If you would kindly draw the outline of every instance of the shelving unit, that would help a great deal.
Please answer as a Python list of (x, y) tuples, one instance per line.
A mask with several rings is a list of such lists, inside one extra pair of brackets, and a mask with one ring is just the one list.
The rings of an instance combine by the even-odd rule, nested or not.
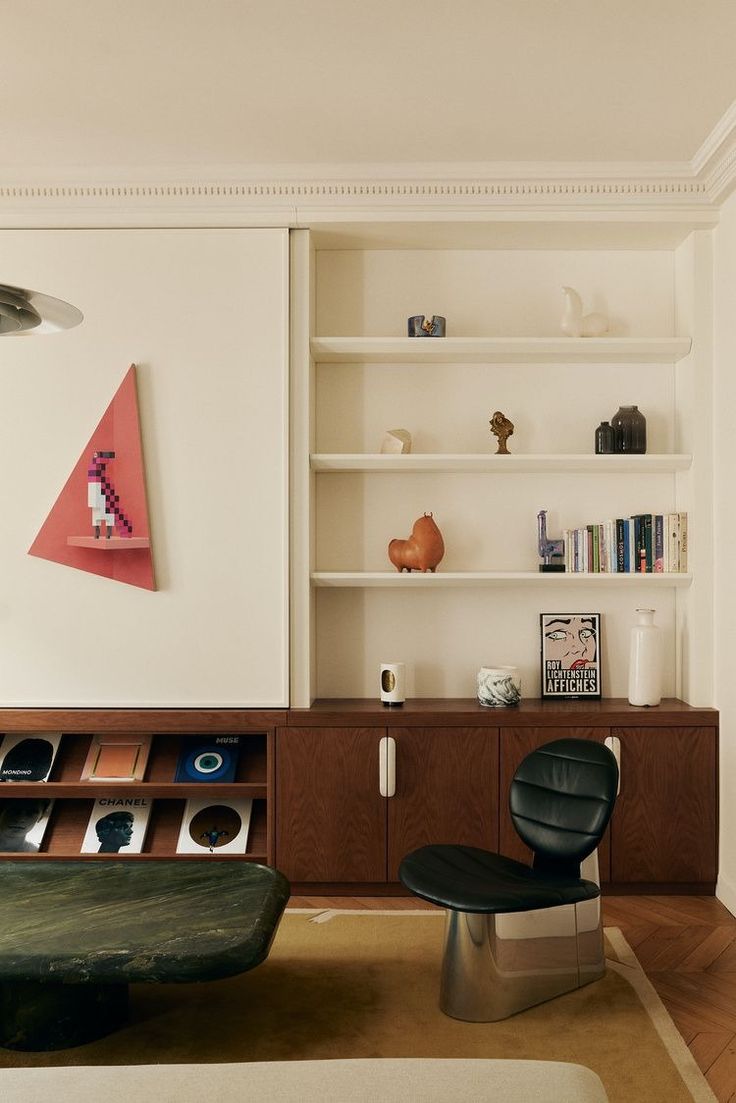
[[(55, 802), (40, 854), (13, 854), (14, 859), (49, 860), (74, 857), (94, 861), (111, 855), (81, 855), (80, 848), (95, 799), (103, 795), (138, 796), (154, 801), (142, 854), (118, 854), (121, 861), (137, 861), (171, 857), (184, 861), (220, 860), (218, 855), (176, 855), (176, 846), (187, 797), (211, 797), (215, 800), (249, 796), (253, 801), (246, 853), (242, 856), (227, 854), (221, 857), (273, 863), (273, 840), (274, 728), (285, 721), (285, 712), (169, 710), (130, 712), (123, 710), (108, 711), (0, 710), (0, 732), (22, 731), (26, 732), (63, 731), (62, 737), (49, 782), (12, 782), (3, 787), (2, 798), (44, 797)], [(90, 744), (92, 731), (144, 731), (154, 733), (144, 781), (138, 782), (91, 782), (79, 780)], [(179, 755), (187, 739), (213, 737), (224, 733), (242, 736), (235, 782), (223, 783), (178, 783), (173, 781)]]
[(471, 363), (494, 364), (529, 363), (550, 365), (603, 363), (610, 364), (676, 363), (689, 354), (692, 345), (689, 338), (646, 337), (642, 338), (610, 337), (580, 339), (563, 337), (463, 337), (429, 338), (348, 336), (326, 336), (311, 338), (311, 354), (316, 362), (349, 364), (362, 363)]
[(569, 473), (602, 474), (662, 474), (688, 470), (692, 462), (691, 455), (589, 455), (544, 454), (536, 455), (519, 455), (428, 453), (388, 454), (371, 453), (311, 454), (310, 459), (311, 470), (319, 473), (342, 472), (385, 472), (389, 473), (442, 472), (472, 473), (481, 472), (495, 475)]
[[(292, 707), (307, 707), (314, 699), (375, 696), (378, 664), (393, 658), (407, 663), (408, 693), (416, 698), (471, 695), (478, 666), (504, 662), (522, 668), (522, 695), (538, 693), (538, 613), (582, 604), (603, 614), (603, 695), (625, 696), (629, 630), (638, 605), (654, 606), (666, 639), (665, 692), (702, 705), (712, 702), (709, 686), (711, 541), (708, 402), (711, 375), (709, 303), (697, 278), (708, 271), (709, 237), (695, 228), (668, 242), (649, 232), (591, 235), (571, 211), (549, 236), (547, 225), (479, 226), (476, 246), (469, 226), (430, 233), (420, 248), (421, 229), (383, 226), (380, 247), (351, 228), (293, 234), (292, 428)], [(636, 513), (689, 512), (689, 572), (678, 574), (551, 574), (537, 571), (536, 514), (546, 508), (549, 534)], [(386, 550), (390, 539), (408, 537), (415, 518), (431, 511), (444, 537), (446, 553), (435, 574), (400, 573), (390, 567)], [(647, 416), (649, 453), (639, 456), (594, 456), (593, 430), (621, 405), (637, 403)], [(575, 339), (553, 335), (559, 328), (562, 284), (576, 286), (587, 308), (608, 313), (612, 332), (603, 338)], [(409, 314), (445, 314), (451, 337), (409, 338), (399, 334)], [(498, 455), (487, 423), (496, 408), (515, 424), (507, 455)], [(395, 425), (412, 433), (411, 453), (380, 454), (382, 436)]]
[(317, 587), (362, 588), (382, 587), (407, 589), (426, 588), (442, 589), (446, 588), (520, 585), (525, 586), (612, 586), (620, 588), (633, 586), (686, 587), (693, 581), (690, 572), (649, 574), (613, 574), (586, 572), (568, 572), (498, 571), (438, 572), (312, 572), (312, 584)]

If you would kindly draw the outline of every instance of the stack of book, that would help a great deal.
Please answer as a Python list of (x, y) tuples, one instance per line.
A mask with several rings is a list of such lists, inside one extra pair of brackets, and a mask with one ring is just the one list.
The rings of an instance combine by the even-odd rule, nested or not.
[(563, 532), (565, 543), (565, 569), (570, 572), (619, 573), (680, 573), (688, 571), (688, 514), (683, 512), (665, 514), (643, 514), (592, 524)]

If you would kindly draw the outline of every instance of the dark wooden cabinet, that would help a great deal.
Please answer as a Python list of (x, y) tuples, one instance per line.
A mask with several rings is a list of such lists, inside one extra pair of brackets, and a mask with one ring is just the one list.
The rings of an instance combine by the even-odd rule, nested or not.
[[(414, 728), (288, 727), (277, 732), (277, 865), (293, 882), (362, 883), (397, 881), (400, 860), (409, 851), (430, 842), (459, 842), (495, 849), (498, 837), (498, 731), (487, 728), (432, 727)], [(395, 794), (382, 797), (379, 784), (379, 746), (383, 737), (395, 740)]]
[[(94, 798), (107, 792), (111, 784), (80, 780), (92, 732), (151, 732), (153, 741), (145, 779), (124, 789), (155, 801), (143, 853), (123, 857), (125, 861), (174, 856), (186, 798), (204, 796), (223, 801), (239, 795), (254, 800), (245, 858), (277, 865), (294, 883), (319, 891), (398, 892), (397, 869), (404, 854), (431, 842), (455, 842), (487, 848), (527, 861), (530, 855), (515, 833), (508, 811), (508, 789), (521, 758), (542, 743), (564, 737), (619, 740), (622, 785), (610, 826), (599, 848), (600, 878), (615, 892), (713, 892), (717, 875), (718, 712), (670, 699), (649, 710), (611, 699), (595, 702), (524, 701), (513, 709), (484, 709), (473, 700), (410, 700), (400, 709), (384, 709), (376, 701), (321, 701), (301, 710), (172, 709), (0, 710), (0, 732), (64, 732), (49, 782), (13, 782), (4, 796), (43, 795), (56, 801), (41, 852), (24, 856), (31, 861), (78, 856)], [(233, 783), (175, 783), (177, 759), (189, 739), (219, 733), (245, 735)], [(388, 736), (396, 742), (396, 787), (393, 797), (380, 794), (379, 745)]]
[(717, 731), (712, 727), (613, 728), (611, 734), (621, 740), (621, 787), (612, 822), (611, 882), (626, 884), (651, 883), (694, 884), (714, 883), (717, 876)]
[[(3, 786), (3, 798), (43, 797), (55, 801), (39, 853), (16, 854), (12, 857), (32, 861), (76, 858), (91, 862), (109, 855), (79, 853), (95, 798), (111, 794), (148, 798), (153, 802), (142, 853), (117, 855), (122, 862), (175, 858), (181, 861), (215, 861), (236, 858), (270, 864), (274, 863), (274, 727), (286, 721), (285, 710), (175, 709), (1, 709), (0, 734), (62, 732), (60, 743), (48, 782), (15, 782)], [(177, 844), (187, 798), (211, 798), (213, 804), (240, 797), (252, 799), (246, 854), (177, 854)], [(143, 780), (129, 783), (80, 780), (93, 734), (100, 732), (125, 734), (142, 732), (152, 735), (150, 754)], [(242, 738), (233, 782), (176, 782), (175, 777), (179, 756), (195, 739), (237, 734)]]
[(388, 822), (388, 881), (397, 881), (400, 861), (410, 851), (430, 843), (461, 843), (496, 850), (498, 842), (498, 730), (493, 728), (409, 727), (390, 729), (389, 736), (396, 739), (396, 792), (387, 802)]
[[(314, 891), (338, 891), (341, 883), (352, 892), (400, 892), (396, 879), (399, 862), (408, 851), (431, 842), (457, 842), (484, 847), (527, 862), (530, 853), (515, 833), (508, 811), (508, 791), (513, 774), (523, 757), (537, 746), (557, 738), (616, 739), (620, 740), (621, 790), (611, 822), (599, 849), (600, 880), (614, 892), (714, 892), (717, 871), (717, 712), (666, 699), (658, 708), (637, 708), (622, 700), (593, 702), (523, 701), (517, 709), (484, 709), (474, 701), (428, 700), (407, 702), (403, 709), (387, 711), (374, 701), (319, 701), (306, 710), (291, 710), (277, 740), (277, 864), (295, 882)], [(396, 791), (393, 797), (380, 797), (378, 778), (378, 746), (386, 734), (396, 742)]]
[(379, 743), (384, 732), (381, 728), (339, 727), (290, 727), (277, 730), (277, 801), (276, 864), (292, 882), (383, 882), (386, 878), (386, 799), (379, 792)]

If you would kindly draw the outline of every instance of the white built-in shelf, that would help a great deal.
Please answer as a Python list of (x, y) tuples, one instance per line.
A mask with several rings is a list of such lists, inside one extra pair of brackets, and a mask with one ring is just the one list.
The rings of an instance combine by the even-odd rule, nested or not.
[(314, 361), (324, 363), (538, 363), (561, 364), (586, 363), (675, 363), (689, 354), (692, 340), (687, 337), (663, 338), (570, 338), (564, 337), (524, 338), (456, 337), (436, 338), (326, 336), (311, 339), (311, 351)]
[(315, 587), (348, 588), (432, 588), (484, 587), (491, 585), (557, 585), (634, 586), (651, 585), (680, 588), (689, 586), (692, 581), (692, 573), (621, 573), (510, 571), (430, 572), (366, 571), (330, 572), (318, 571), (311, 574), (312, 583)]
[(577, 454), (530, 454), (524, 455), (415, 453), (401, 454), (347, 453), (311, 454), (310, 461), (312, 470), (326, 473), (349, 472), (433, 472), (486, 473), (503, 475), (533, 473), (634, 474), (661, 474), (689, 470), (693, 458), (686, 454), (607, 455)]

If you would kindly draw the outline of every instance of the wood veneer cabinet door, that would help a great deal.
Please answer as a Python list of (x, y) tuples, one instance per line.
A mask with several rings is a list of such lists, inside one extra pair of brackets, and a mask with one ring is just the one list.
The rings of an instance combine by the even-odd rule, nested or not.
[(621, 744), (621, 787), (612, 823), (612, 880), (619, 883), (652, 882), (715, 882), (717, 873), (716, 817), (717, 813), (717, 729), (713, 727), (614, 728), (611, 734), (619, 737)]
[(397, 881), (400, 860), (413, 849), (432, 843), (456, 843), (497, 850), (498, 836), (498, 730), (493, 728), (421, 727), (389, 729), (388, 734), (396, 740), (396, 792), (388, 801), (388, 880)]
[[(525, 756), (543, 744), (562, 738), (593, 739), (603, 742), (610, 735), (610, 728), (567, 727), (546, 727), (504, 728), (501, 733), (500, 782), (499, 851), (505, 855), (527, 863), (532, 861), (532, 852), (520, 839), (513, 825), (508, 806), (508, 796), (513, 775)], [(609, 826), (598, 848), (599, 867), (601, 882), (610, 881), (610, 839), (611, 829)]]
[(386, 880), (386, 799), (379, 793), (379, 744), (386, 731), (382, 728), (290, 727), (277, 730), (276, 779), (276, 865), (292, 881), (331, 882), (381, 882)]

